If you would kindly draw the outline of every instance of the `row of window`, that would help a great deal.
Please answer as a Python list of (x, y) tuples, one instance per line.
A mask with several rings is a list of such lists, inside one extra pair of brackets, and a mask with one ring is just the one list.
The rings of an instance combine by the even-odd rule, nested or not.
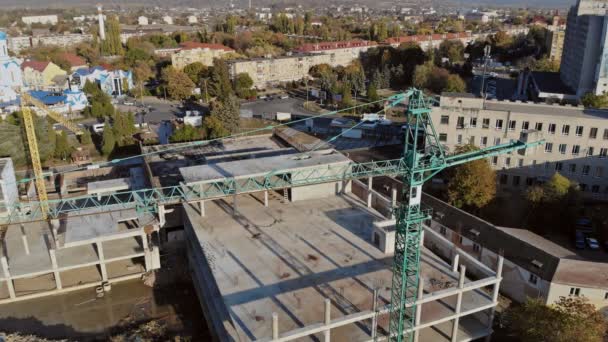
[[(572, 156), (579, 156), (581, 152), (581, 146), (576, 144), (571, 146), (570, 152)], [(558, 144), (558, 152), (564, 155), (568, 153), (568, 144)], [(544, 153), (552, 153), (553, 149), (554, 143), (550, 142), (545, 143), (545, 148)], [(608, 155), (608, 148), (600, 148), (598, 156), (600, 158), (606, 158)], [(590, 157), (595, 155), (595, 148), (591, 146), (585, 150), (585, 156)]]
[[(467, 123), (465, 116), (459, 116), (457, 119), (457, 123), (456, 127), (459, 129), (468, 128), (476, 128), (478, 123), (478, 117), (470, 117)], [(597, 139), (599, 130), (596, 126), (589, 129), (588, 137), (591, 139)], [(584, 125), (583, 127), (578, 125), (574, 127), (574, 134), (577, 136), (582, 137), (585, 133)], [(567, 124), (563, 124), (561, 127), (561, 134), (565, 136), (570, 135), (571, 125)], [(549, 123), (547, 126), (547, 132), (550, 134), (556, 134), (557, 128), (557, 124), (553, 123)], [(502, 130), (504, 126), (504, 119), (496, 119), (495, 122), (494, 128), (498, 130)], [(508, 120), (508, 130), (513, 131), (517, 129), (517, 120)], [(489, 129), (491, 124), (489, 118), (482, 118), (482, 128)], [(440, 119), (441, 124), (449, 125), (450, 118), (449, 115), (442, 115)], [(530, 121), (523, 121), (521, 124), (521, 130), (527, 130), (531, 128)], [(535, 130), (543, 132), (543, 122), (536, 122), (534, 128)], [(603, 129), (603, 139), (608, 141), (608, 129)]]
[[(596, 194), (600, 193), (602, 189), (600, 185), (594, 184), (590, 186), (584, 183), (580, 183), (579, 187), (581, 191), (585, 192), (589, 191)], [(518, 175), (513, 175), (511, 178), (511, 185), (515, 187), (522, 185), (522, 177)], [(509, 185), (509, 175), (505, 174), (500, 174), (499, 179), (499, 183), (502, 185)], [(534, 185), (536, 181), (536, 177), (525, 177), (525, 184), (528, 186)], [(603, 187), (603, 193), (608, 194), (608, 186)]]

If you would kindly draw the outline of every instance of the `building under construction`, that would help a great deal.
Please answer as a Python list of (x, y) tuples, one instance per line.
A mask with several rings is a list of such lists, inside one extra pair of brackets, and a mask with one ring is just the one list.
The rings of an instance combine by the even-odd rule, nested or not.
[[(424, 246), (424, 234), (437, 234), (427, 228), (431, 218), (414, 200), (424, 180), (413, 179), (409, 196), (391, 188), (381, 192), (374, 188), (374, 178), (415, 174), (418, 170), (407, 164), (412, 154), (435, 173), (444, 167), (528, 147), (524, 140), (465, 155), (448, 157), (418, 136), (422, 128), (414, 127), (402, 159), (356, 164), (344, 154), (307, 135), (295, 131), (275, 130), (273, 134), (226, 139), (210, 143), (192, 143), (143, 147), (141, 157), (46, 178), (46, 186), (51, 189), (48, 202), (21, 202), (9, 161), (1, 183), (4, 197), (0, 284), (0, 303), (29, 299), (139, 277), (161, 267), (159, 254), (173, 229), (183, 227), (189, 267), (208, 326), (218, 341), (273, 341), (310, 340), (365, 341), (409, 338), (422, 341), (469, 341), (490, 335), (501, 278), (502, 257), (492, 269), (464, 253), (455, 253), (452, 260), (441, 259)], [(416, 239), (403, 251), (403, 223), (415, 234)], [(395, 274), (409, 282), (402, 285), (400, 298), (395, 299)], [(476, 268), (476, 278), (468, 278), (465, 265)], [(392, 325), (396, 316), (401, 323), (397, 331)], [(48, 220), (40, 220), (44, 212)]]

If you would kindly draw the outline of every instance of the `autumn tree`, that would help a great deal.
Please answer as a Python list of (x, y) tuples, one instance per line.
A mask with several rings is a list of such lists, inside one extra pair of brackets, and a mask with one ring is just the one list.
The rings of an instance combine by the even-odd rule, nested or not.
[(584, 106), (588, 108), (603, 108), (608, 107), (608, 95), (606, 94), (596, 95), (592, 92), (588, 92), (582, 97), (581, 101)]
[(459, 93), (465, 92), (466, 88), (466, 85), (463, 79), (458, 75), (454, 74), (450, 74), (447, 79), (446, 85), (444, 91), (449, 92), (461, 92)]
[(210, 115), (206, 117), (203, 123), (203, 126), (205, 130), (205, 135), (207, 139), (215, 139), (223, 137), (228, 135), (229, 133), (223, 125), (217, 116)]
[[(496, 174), (486, 159), (479, 159), (458, 166), (451, 170), (448, 185), (448, 200), (450, 204), (460, 208), (471, 208), (478, 209), (486, 205), (495, 197), (496, 191)], [(465, 153), (479, 149), (470, 143), (466, 145), (457, 147), (455, 153)]]
[(512, 305), (504, 314), (506, 326), (511, 337), (516, 340), (524, 342), (568, 342), (572, 341), (585, 342), (604, 342), (604, 336), (608, 327), (606, 321), (601, 313), (583, 297), (571, 297), (561, 297), (555, 304), (545, 305), (541, 299), (528, 299), (523, 305)]
[(444, 40), (439, 47), (439, 56), (444, 58), (448, 58), (451, 63), (458, 63), (464, 61), (464, 52), (465, 48), (463, 43), (459, 40)]
[(207, 70), (207, 67), (203, 64), (200, 62), (195, 62), (190, 64), (189, 64), (184, 67), (183, 72), (190, 78), (193, 83), (197, 85), (200, 84), (201, 76), (202, 78)]
[(235, 95), (230, 95), (222, 101), (216, 100), (211, 103), (211, 111), (210, 115), (216, 118), (229, 133), (234, 133), (238, 131), (239, 127), (239, 121), (240, 117), (239, 104), (238, 100)]
[(163, 69), (162, 76), (164, 82), (165, 82), (169, 96), (173, 99), (178, 100), (184, 100), (188, 98), (192, 95), (195, 85), (189, 77), (183, 72), (176, 69), (171, 66), (169, 66)]

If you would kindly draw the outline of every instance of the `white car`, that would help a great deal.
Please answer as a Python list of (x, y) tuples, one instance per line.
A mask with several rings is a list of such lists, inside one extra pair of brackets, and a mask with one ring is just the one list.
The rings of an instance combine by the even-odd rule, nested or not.
[(134, 106), (135, 104), (135, 103), (130, 101), (127, 101), (123, 102), (124, 105), (129, 106)]

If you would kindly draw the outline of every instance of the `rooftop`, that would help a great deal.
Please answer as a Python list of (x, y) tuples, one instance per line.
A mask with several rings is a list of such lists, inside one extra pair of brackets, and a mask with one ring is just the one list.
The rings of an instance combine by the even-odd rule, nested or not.
[(181, 49), (184, 50), (201, 49), (222, 50), (227, 52), (231, 52), (234, 51), (233, 49), (228, 47), (221, 44), (213, 44), (205, 43), (193, 42), (187, 41), (189, 42), (184, 42), (180, 44)]
[(24, 71), (26, 68), (30, 68), (42, 73), (51, 62), (47, 61), (36, 61), (30, 60), (28, 61), (24, 61), (21, 65), (21, 67)]
[(295, 49), (295, 51), (304, 53), (309, 52), (314, 52), (331, 50), (348, 48), (361, 47), (369, 47), (378, 45), (376, 42), (364, 40), (351, 40), (349, 41), (323, 42), (313, 43), (304, 44)]
[(537, 87), (539, 91), (544, 93), (559, 94), (564, 94), (575, 95), (575, 92), (570, 89), (567, 85), (565, 85), (561, 79), (559, 72), (548, 72), (532, 71), (531, 74)]

